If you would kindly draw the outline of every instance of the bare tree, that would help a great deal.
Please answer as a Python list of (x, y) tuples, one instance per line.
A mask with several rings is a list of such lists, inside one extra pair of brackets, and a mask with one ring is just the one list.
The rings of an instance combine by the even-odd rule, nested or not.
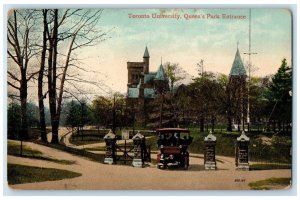
[(8, 47), (7, 51), (8, 55), (8, 85), (19, 93), (16, 97), (20, 100), (21, 104), (21, 139), (28, 139), (28, 135), (27, 118), (26, 114), (27, 110), (28, 82), (38, 73), (32, 71), (33, 68), (31, 62), (34, 56), (36, 56), (38, 52), (34, 43), (33, 35), (35, 27), (36, 21), (35, 10), (13, 10), (10, 15), (8, 19), (8, 37), (7, 35)]
[[(49, 11), (49, 19), (47, 36), (49, 41), (48, 50), (48, 81), (49, 103), (51, 117), (52, 133), (52, 143), (58, 143), (58, 130), (63, 98), (65, 87), (65, 83), (67, 80), (68, 72), (70, 67), (74, 67), (81, 68), (75, 64), (76, 59), (71, 58), (75, 51), (88, 46), (93, 46), (102, 41), (103, 41), (107, 33), (101, 31), (97, 26), (101, 16), (102, 10), (82, 10), (78, 9), (74, 10), (69, 9), (65, 10), (60, 10), (54, 9)], [(72, 79), (77, 82), (84, 81), (78, 76), (72, 77)], [(62, 53), (66, 50), (66, 54)]]
[(42, 48), (41, 57), (39, 74), (38, 75), (38, 100), (39, 108), (40, 124), (41, 138), (43, 142), (48, 142), (47, 140), (46, 129), (45, 114), (44, 99), (46, 96), (43, 92), (43, 82), (45, 67), (46, 54), (47, 46), (47, 36), (48, 28), (47, 15), (48, 11), (49, 10), (45, 9), (43, 11), (42, 9), (43, 19), (43, 29)]
[(166, 73), (167, 78), (169, 79), (170, 87), (171, 87), (171, 91), (173, 91), (174, 87), (177, 83), (180, 83), (180, 81), (186, 78), (187, 74), (183, 69), (178, 63), (172, 63), (168, 62), (164, 64), (164, 69)]

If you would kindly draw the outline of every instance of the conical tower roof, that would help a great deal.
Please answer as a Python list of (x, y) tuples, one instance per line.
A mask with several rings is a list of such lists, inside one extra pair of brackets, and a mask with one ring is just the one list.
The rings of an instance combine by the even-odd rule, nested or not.
[(241, 58), (239, 51), (239, 49), (237, 49), (234, 61), (232, 65), (232, 67), (229, 75), (232, 76), (246, 76), (247, 74)]
[(143, 58), (150, 58), (147, 46), (146, 47)]
[(167, 80), (165, 72), (163, 68), (163, 65), (161, 64), (158, 69), (156, 75), (154, 79), (157, 80), (159, 80), (163, 81)]

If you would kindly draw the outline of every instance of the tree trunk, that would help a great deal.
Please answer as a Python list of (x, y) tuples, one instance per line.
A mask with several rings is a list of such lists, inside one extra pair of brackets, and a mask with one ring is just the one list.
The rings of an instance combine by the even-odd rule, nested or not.
[(44, 142), (48, 142), (47, 139), (46, 127), (45, 116), (44, 104), (43, 85), (43, 80), (45, 65), (45, 59), (47, 44), (47, 39), (46, 37), (48, 25), (47, 22), (47, 9), (43, 10), (44, 21), (43, 42), (42, 50), (41, 61), (40, 69), (38, 79), (38, 96), (39, 110), (40, 124), (41, 140)]
[(161, 94), (161, 99), (160, 112), (160, 119), (159, 128), (162, 128), (162, 122), (163, 108), (163, 100), (164, 102), (163, 94)]
[(227, 131), (232, 132), (232, 119), (228, 114), (227, 119)]
[(60, 143), (59, 142), (58, 134), (59, 120), (57, 120), (57, 119), (53, 121), (52, 124), (52, 138), (51, 143), (56, 144)]
[(212, 127), (211, 128), (212, 132), (214, 132), (215, 122), (215, 118), (212, 114), (211, 119), (211, 123)]
[(204, 132), (204, 118), (201, 114), (200, 121), (200, 132)]
[(50, 43), (48, 51), (49, 51), (48, 60), (48, 82), (49, 100), (49, 104), (51, 117), (52, 133), (52, 138), (51, 143), (55, 143), (54, 144), (58, 143), (58, 134), (59, 120), (59, 116), (57, 115), (56, 100), (56, 78), (57, 47), (58, 17), (58, 11), (56, 8), (54, 11), (54, 20), (53, 33), (49, 43)]
[(23, 140), (28, 140), (29, 138), (28, 131), (27, 114), (27, 87), (26, 72), (27, 71), (23, 70), (22, 71), (21, 77), (22, 75), (21, 82), (20, 92), (21, 108), (21, 126), (20, 139)]

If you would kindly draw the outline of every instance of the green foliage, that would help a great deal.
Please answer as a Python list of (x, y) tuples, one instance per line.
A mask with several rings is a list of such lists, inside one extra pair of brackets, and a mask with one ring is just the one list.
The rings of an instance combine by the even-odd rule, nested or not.
[(280, 120), (288, 122), (291, 122), (292, 104), (292, 98), (290, 93), (292, 92), (292, 69), (288, 66), (287, 65), (286, 59), (283, 59), (280, 67), (277, 72), (272, 79), (272, 80), (268, 88), (268, 91), (265, 96), (268, 100), (270, 104), (269, 106), (272, 107), (273, 112), (271, 116), (272, 119)]
[(74, 172), (66, 170), (57, 169), (49, 168), (44, 168), (21, 165), (13, 164), (8, 164), (7, 166), (7, 170), (8, 184), (10, 185), (27, 183), (40, 182), (47, 181), (51, 181), (74, 178), (82, 175), (79, 173)]
[[(235, 134), (231, 134), (221, 133), (216, 132), (213, 134), (217, 137), (216, 150), (216, 155), (231, 156), (231, 157), (235, 156), (234, 147), (235, 149), (235, 142), (237, 137)], [(204, 152), (204, 139), (207, 135), (209, 133), (200, 133), (199, 130), (192, 130), (191, 135), (193, 137), (194, 137), (193, 141), (189, 147), (189, 151), (192, 153), (198, 153), (203, 154)]]
[(131, 116), (126, 107), (126, 100), (123, 94), (116, 92), (117, 93), (113, 93), (110, 97), (101, 96), (97, 96), (93, 99), (91, 107), (92, 119), (93, 124), (97, 126), (97, 128), (105, 127), (106, 128), (112, 128), (114, 119), (115, 117), (115, 122), (116, 128), (118, 127), (122, 127), (126, 126), (130, 124)]
[[(21, 108), (20, 104), (15, 102), (12, 102), (8, 104), (7, 112), (8, 128), (8, 138), (13, 139), (18, 139), (19, 137), (19, 133), (21, 126)], [(31, 103), (27, 103), (27, 121), (28, 127), (38, 127), (39, 121), (38, 107), (35, 104)]]
[(38, 105), (37, 107), (34, 103), (30, 102), (28, 103), (27, 104), (27, 119), (28, 127), (39, 127), (39, 110)]
[(106, 129), (101, 129), (103, 130), (98, 129), (96, 130), (81, 130), (77, 132), (73, 132), (71, 137), (70, 139), (70, 143), (76, 145), (83, 145), (97, 143), (104, 142), (103, 138), (108, 132), (108, 130)]
[(289, 91), (293, 90), (292, 89), (292, 71), (290, 67), (288, 66), (287, 65), (286, 59), (283, 59), (280, 67), (277, 72), (272, 79), (272, 81), (269, 87), (271, 93), (270, 94), (270, 98), (274, 99), (275, 100), (280, 100), (284, 97), (282, 96), (285, 95), (289, 96)]
[(222, 115), (224, 116), (226, 112), (226, 102), (227, 98), (226, 97), (225, 84), (227, 83), (227, 79), (223, 75), (218, 76), (215, 74), (206, 72), (200, 77), (195, 78), (194, 81), (187, 87), (190, 87), (189, 91), (191, 91), (190, 94), (193, 98), (191, 102), (191, 107), (192, 113), (196, 113), (196, 117), (201, 121), (200, 119), (205, 119), (210, 122), (214, 124), (217, 116)]
[(86, 125), (90, 120), (90, 118), (88, 110), (88, 106), (85, 100), (81, 100), (80, 102), (72, 100), (71, 101), (66, 103), (66, 108), (67, 112), (65, 125), (72, 127), (77, 127)]
[(8, 125), (8, 138), (15, 139), (19, 137), (19, 133), (21, 125), (21, 109), (20, 105), (14, 102), (8, 104), (7, 112), (8, 116), (7, 115)]
[(98, 126), (98, 127), (102, 126), (106, 127), (109, 125), (110, 121), (109, 119), (111, 118), (109, 114), (111, 110), (111, 106), (112, 106), (110, 101), (108, 98), (101, 96), (96, 96), (92, 102), (92, 112), (93, 120), (94, 124)]

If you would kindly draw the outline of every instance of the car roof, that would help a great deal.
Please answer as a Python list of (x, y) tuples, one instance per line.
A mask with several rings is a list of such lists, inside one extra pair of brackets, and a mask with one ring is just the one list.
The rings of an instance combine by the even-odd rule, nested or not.
[(161, 133), (165, 132), (166, 133), (170, 133), (175, 132), (173, 133), (177, 132), (180, 133), (178, 132), (185, 133), (189, 133), (190, 131), (190, 130), (182, 128), (159, 128), (161, 129), (157, 129), (156, 132), (160, 132)]

